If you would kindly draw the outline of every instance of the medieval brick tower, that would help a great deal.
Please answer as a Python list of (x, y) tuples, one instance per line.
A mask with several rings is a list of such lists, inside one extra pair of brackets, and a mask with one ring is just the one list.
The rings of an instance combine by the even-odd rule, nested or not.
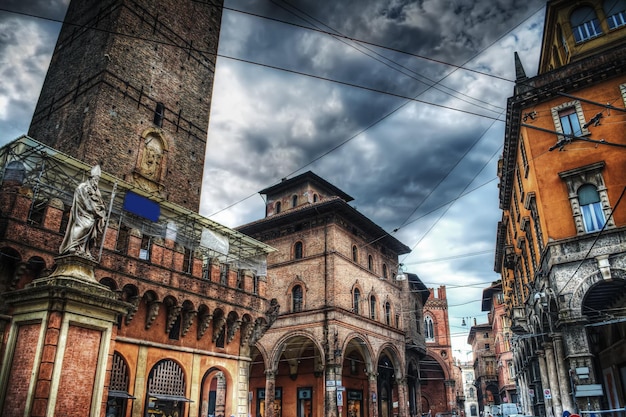
[[(280, 311), (277, 302), (266, 298), (266, 257), (274, 248), (198, 215), (213, 77), (221, 17), (221, 1), (185, 0), (72, 0), (28, 134), (0, 148), (0, 414), (4, 417), (31, 417), (249, 416), (248, 375), (251, 351)], [(81, 250), (63, 249), (81, 240)]]
[(192, 210), (198, 211), (215, 65), (222, 11), (220, 1), (165, 0), (157, 2), (145, 0), (86, 0), (71, 2), (29, 130), (29, 136), (89, 164), (100, 164), (104, 171), (115, 172), (117, 176), (154, 195)]
[(448, 303), (445, 285), (435, 289), (431, 287), (430, 292), (433, 296), (424, 304), (424, 333), (427, 350), (426, 356), (421, 362), (420, 376), (422, 399), (421, 397), (422, 409), (426, 411), (431, 410), (431, 414), (442, 413), (448, 413), (456, 410), (455, 385), (453, 374), (453, 362), (448, 312)]

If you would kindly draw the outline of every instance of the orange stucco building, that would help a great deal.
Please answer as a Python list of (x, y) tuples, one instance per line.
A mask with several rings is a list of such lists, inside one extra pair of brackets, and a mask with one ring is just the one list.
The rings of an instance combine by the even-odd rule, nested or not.
[(623, 345), (626, 285), (624, 242), (626, 227), (626, 206), (623, 200), (626, 183), (623, 173), (626, 166), (626, 141), (624, 133), (626, 94), (626, 24), (624, 3), (619, 1), (548, 1), (538, 75), (528, 78), (516, 55), (516, 82), (513, 96), (508, 101), (503, 157), (499, 163), (501, 220), (499, 224), (496, 248), (495, 270), (501, 274), (507, 315), (512, 321), (511, 336), (519, 398), (524, 413), (535, 415), (560, 415), (565, 410), (572, 412), (587, 409), (587, 397), (592, 408), (598, 410), (623, 407), (626, 370), (623, 365), (626, 355)]

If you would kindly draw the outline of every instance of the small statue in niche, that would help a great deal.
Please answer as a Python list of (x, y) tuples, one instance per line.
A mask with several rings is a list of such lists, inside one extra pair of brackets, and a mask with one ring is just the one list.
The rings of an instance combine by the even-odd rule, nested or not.
[(89, 179), (78, 185), (75, 191), (67, 228), (63, 241), (59, 249), (59, 254), (73, 254), (84, 257), (91, 260), (95, 260), (91, 254), (91, 251), (99, 234), (103, 232), (106, 216), (106, 208), (101, 196), (98, 184), (101, 174), (100, 166), (96, 165), (91, 170)]
[(149, 136), (146, 141), (140, 166), (140, 173), (148, 179), (157, 181), (159, 180), (160, 168), (163, 150), (159, 139), (152, 136)]

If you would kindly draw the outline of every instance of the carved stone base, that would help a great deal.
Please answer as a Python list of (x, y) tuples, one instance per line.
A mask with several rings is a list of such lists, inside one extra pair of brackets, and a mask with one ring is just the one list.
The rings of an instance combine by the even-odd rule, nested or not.
[(68, 255), (63, 255), (55, 258), (56, 264), (56, 269), (45, 279), (49, 279), (57, 277), (74, 278), (84, 280), (95, 283), (97, 283), (94, 273), (94, 268), (97, 264), (97, 262), (77, 255), (70, 254)]
[(97, 317), (107, 317), (111, 318), (118, 314), (126, 314), (133, 306), (129, 303), (120, 300), (117, 293), (113, 291), (108, 287), (96, 281), (94, 269), (98, 262), (76, 255), (70, 254), (56, 257), (56, 269), (48, 276), (37, 278), (20, 290), (11, 292), (6, 303), (15, 307), (17, 311), (41, 308), (45, 304), (54, 310), (64, 310), (74, 308), (69, 306), (73, 305), (80, 309), (88, 306), (90, 313)]

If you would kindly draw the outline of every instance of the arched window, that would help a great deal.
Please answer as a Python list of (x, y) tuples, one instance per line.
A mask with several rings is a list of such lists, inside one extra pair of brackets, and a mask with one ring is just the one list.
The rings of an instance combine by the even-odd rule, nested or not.
[(386, 302), (385, 305), (385, 321), (387, 326), (391, 326), (392, 325), (391, 320), (391, 307), (389, 302)]
[(591, 184), (583, 184), (578, 191), (578, 197), (583, 219), (583, 221), (586, 232), (592, 232), (601, 230), (604, 225), (605, 221), (604, 213), (601, 206), (600, 197), (596, 187)]
[(292, 198), (292, 208), (293, 208), (297, 207), (298, 201), (298, 197), (297, 195), (293, 195)]
[(368, 255), (368, 269), (369, 271), (373, 271), (373, 259), (372, 255)]
[(298, 312), (302, 311), (303, 297), (303, 293), (301, 285), (297, 285), (293, 287), (292, 292), (292, 311), (294, 312)]
[(357, 288), (355, 288), (353, 292), (353, 309), (354, 313), (359, 314), (360, 312), (359, 303), (360, 305), (360, 290)]
[(356, 245), (353, 245), (352, 248), (352, 258), (353, 262), (358, 262), (358, 249)]
[(387, 266), (388, 265), (384, 264), (382, 266), (383, 277), (384, 279), (388, 279), (388, 271)]
[(153, 122), (157, 127), (161, 128), (163, 123), (165, 108), (164, 104), (159, 102), (160, 103), (157, 103), (155, 108)]
[(149, 374), (147, 385), (147, 394), (150, 403), (154, 403), (157, 409), (166, 411), (169, 416), (175, 413), (179, 415), (183, 415), (184, 405), (186, 401), (190, 401), (185, 397), (185, 375), (183, 370), (175, 361), (166, 359), (159, 362), (152, 368)]
[(570, 21), (576, 43), (581, 43), (598, 36), (602, 34), (602, 31), (594, 9), (588, 6), (584, 6), (579, 8), (578, 8), (571, 14)]
[[(226, 378), (223, 372), (216, 369), (217, 368), (213, 368), (208, 371), (203, 380), (201, 391), (201, 399), (204, 407), (206, 407), (202, 415), (225, 415), (226, 403), (228, 387)], [(168, 414), (159, 414), (162, 415), (170, 415)]]
[(133, 398), (128, 392), (129, 384), (129, 377), (128, 366), (125, 360), (118, 352), (114, 352), (109, 387), (107, 403), (107, 415), (119, 416), (123, 416), (123, 410), (126, 410), (126, 406), (128, 399)]
[(301, 259), (303, 256), (303, 245), (301, 241), (299, 241), (295, 243), (294, 248), (294, 258), (297, 259)]
[(370, 298), (370, 317), (372, 320), (376, 320), (376, 300), (375, 296), (372, 295)]
[(430, 316), (426, 316), (424, 320), (424, 324), (425, 338), (428, 341), (434, 341), (434, 327), (432, 318)]
[(281, 202), (279, 201), (275, 203), (275, 214), (279, 214), (281, 211)]
[(603, 5), (609, 28), (610, 29), (614, 29), (626, 25), (626, 0), (606, 0)]
[(315, 194), (313, 196), (313, 200), (314, 204), (316, 202), (318, 202), (318, 196), (319, 195)]

